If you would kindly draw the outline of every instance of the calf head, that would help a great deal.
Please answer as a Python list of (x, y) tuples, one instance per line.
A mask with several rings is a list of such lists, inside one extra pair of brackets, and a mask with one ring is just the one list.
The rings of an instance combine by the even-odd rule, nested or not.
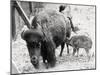
[(43, 35), (41, 31), (37, 30), (33, 29), (35, 30), (31, 29), (29, 30), (23, 31), (21, 34), (22, 39), (26, 41), (28, 50), (29, 52), (31, 62), (34, 66), (35, 68), (39, 68), (39, 57), (41, 53), (41, 43), (42, 37)]

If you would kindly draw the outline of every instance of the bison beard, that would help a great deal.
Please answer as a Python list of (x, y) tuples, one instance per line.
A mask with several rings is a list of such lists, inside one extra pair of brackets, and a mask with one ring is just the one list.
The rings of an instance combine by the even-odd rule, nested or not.
[[(29, 30), (32, 35), (32, 37), (28, 34), (30, 33), (26, 34), (23, 35), (27, 35), (30, 36), (27, 40), (29, 41), (31, 37), (31, 41), (33, 37), (33, 41), (35, 36), (36, 37), (37, 32), (38, 33), (40, 33), (37, 35), (43, 34), (41, 41), (40, 40), (41, 45), (41, 49), (40, 53), (41, 51), (41, 56), (43, 57), (43, 61), (45, 64), (46, 62), (48, 66), (46, 67), (54, 67), (56, 63), (55, 49), (60, 45), (64, 43), (68, 34), (71, 32), (71, 26), (69, 22), (69, 19), (66, 19), (66, 22), (64, 16), (60, 13), (54, 10), (45, 10), (41, 12), (36, 15), (32, 21), (31, 25), (32, 23), (31, 29), (29, 29)], [(25, 37), (24, 40), (26, 41)], [(39, 37), (38, 40), (36, 41), (39, 41)], [(36, 34), (34, 33), (36, 32)], [(35, 29), (35, 32), (34, 31)]]
[[(48, 65), (46, 66), (48, 69), (49, 66), (54, 67), (56, 62), (55, 51), (54, 45), (50, 42), (48, 41), (49, 42), (44, 41), (46, 42), (42, 42), (41, 50), (41, 54), (43, 58), (43, 62)], [(47, 63), (46, 61), (47, 59)]]

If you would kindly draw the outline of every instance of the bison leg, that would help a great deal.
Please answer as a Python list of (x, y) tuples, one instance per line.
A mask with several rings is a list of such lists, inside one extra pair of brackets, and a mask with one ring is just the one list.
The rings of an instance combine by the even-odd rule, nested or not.
[(59, 56), (62, 56), (62, 54), (64, 47), (65, 43), (62, 43), (61, 46), (61, 51)]
[(68, 56), (69, 54), (69, 40), (71, 35), (71, 31), (68, 31), (66, 35), (66, 41), (67, 51)]
[(76, 52), (76, 48), (73, 48), (73, 56), (74, 56)]
[(44, 57), (43, 59), (43, 63), (46, 63), (46, 59)]

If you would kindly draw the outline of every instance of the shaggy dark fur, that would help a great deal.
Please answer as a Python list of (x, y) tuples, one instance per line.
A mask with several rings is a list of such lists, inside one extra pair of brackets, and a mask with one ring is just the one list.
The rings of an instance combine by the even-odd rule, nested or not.
[[(45, 10), (41, 12), (36, 15), (33, 20), (33, 19), (31, 24), (32, 24), (31, 29), (29, 29), (29, 31), (33, 31), (28, 33), (27, 35), (24, 31), (23, 34), (24, 34), (24, 39), (26, 41), (26, 39), (25, 36), (30, 36), (28, 39), (28, 42), (30, 39), (33, 38), (33, 40), (31, 41), (31, 44), (33, 45), (33, 42), (34, 42), (34, 37), (36, 37), (39, 38), (39, 36), (37, 37), (37, 35), (41, 35), (42, 34), (42, 40), (41, 41), (38, 39), (35, 38), (36, 40), (37, 41), (41, 43), (41, 48), (39, 48), (37, 46), (38, 50), (37, 51), (39, 51), (40, 50), (42, 58), (43, 57), (43, 62), (48, 64), (48, 65), (47, 67), (50, 66), (50, 67), (54, 67), (56, 63), (56, 56), (55, 56), (55, 50), (59, 45), (62, 45), (63, 43), (65, 43), (66, 37), (69, 37), (71, 31), (71, 26), (69, 20), (67, 19), (65, 20), (64, 16), (61, 13), (55, 11), (55, 10)], [(29, 51), (31, 50), (32, 52), (29, 53), (33, 56), (35, 55), (38, 57), (36, 54), (34, 54), (34, 51), (36, 51), (36, 48), (34, 49), (34, 48), (30, 49)], [(31, 33), (32, 35), (32, 37), (29, 34)], [(36, 52), (39, 55), (39, 53)], [(37, 33), (35, 34), (35, 32)], [(32, 33), (34, 33), (33, 35)], [(26, 45), (29, 46), (29, 45)], [(40, 32), (42, 32), (40, 33)], [(38, 34), (36, 35), (36, 34)], [(26, 42), (28, 44), (28, 43)], [(33, 53), (33, 55), (32, 54)], [(37, 60), (38, 60), (39, 58)], [(37, 31), (36, 31), (37, 30)], [(29, 49), (29, 48), (28, 48)]]
[(34, 26), (31, 28), (38, 28), (38, 25), (40, 25), (42, 29), (41, 31), (43, 32), (44, 36), (44, 38), (42, 42), (41, 43), (41, 54), (43, 58), (44, 63), (47, 59), (48, 64), (52, 67), (55, 66), (56, 60), (55, 51), (56, 47), (57, 47), (62, 44), (65, 40), (66, 36), (66, 28), (68, 28), (71, 26), (67, 26), (64, 18), (61, 14), (62, 13), (59, 13), (54, 10), (45, 10), (39, 13), (39, 14), (35, 16), (32, 22), (32, 26)]

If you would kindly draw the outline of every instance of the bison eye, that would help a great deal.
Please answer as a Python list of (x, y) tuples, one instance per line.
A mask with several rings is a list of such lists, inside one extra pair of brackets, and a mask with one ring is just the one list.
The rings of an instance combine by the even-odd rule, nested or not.
[(40, 48), (41, 47), (41, 43), (39, 42), (33, 42), (31, 43), (32, 47), (36, 48)]
[(42, 45), (38, 42), (36, 45), (37, 48), (40, 48), (41, 46)]

